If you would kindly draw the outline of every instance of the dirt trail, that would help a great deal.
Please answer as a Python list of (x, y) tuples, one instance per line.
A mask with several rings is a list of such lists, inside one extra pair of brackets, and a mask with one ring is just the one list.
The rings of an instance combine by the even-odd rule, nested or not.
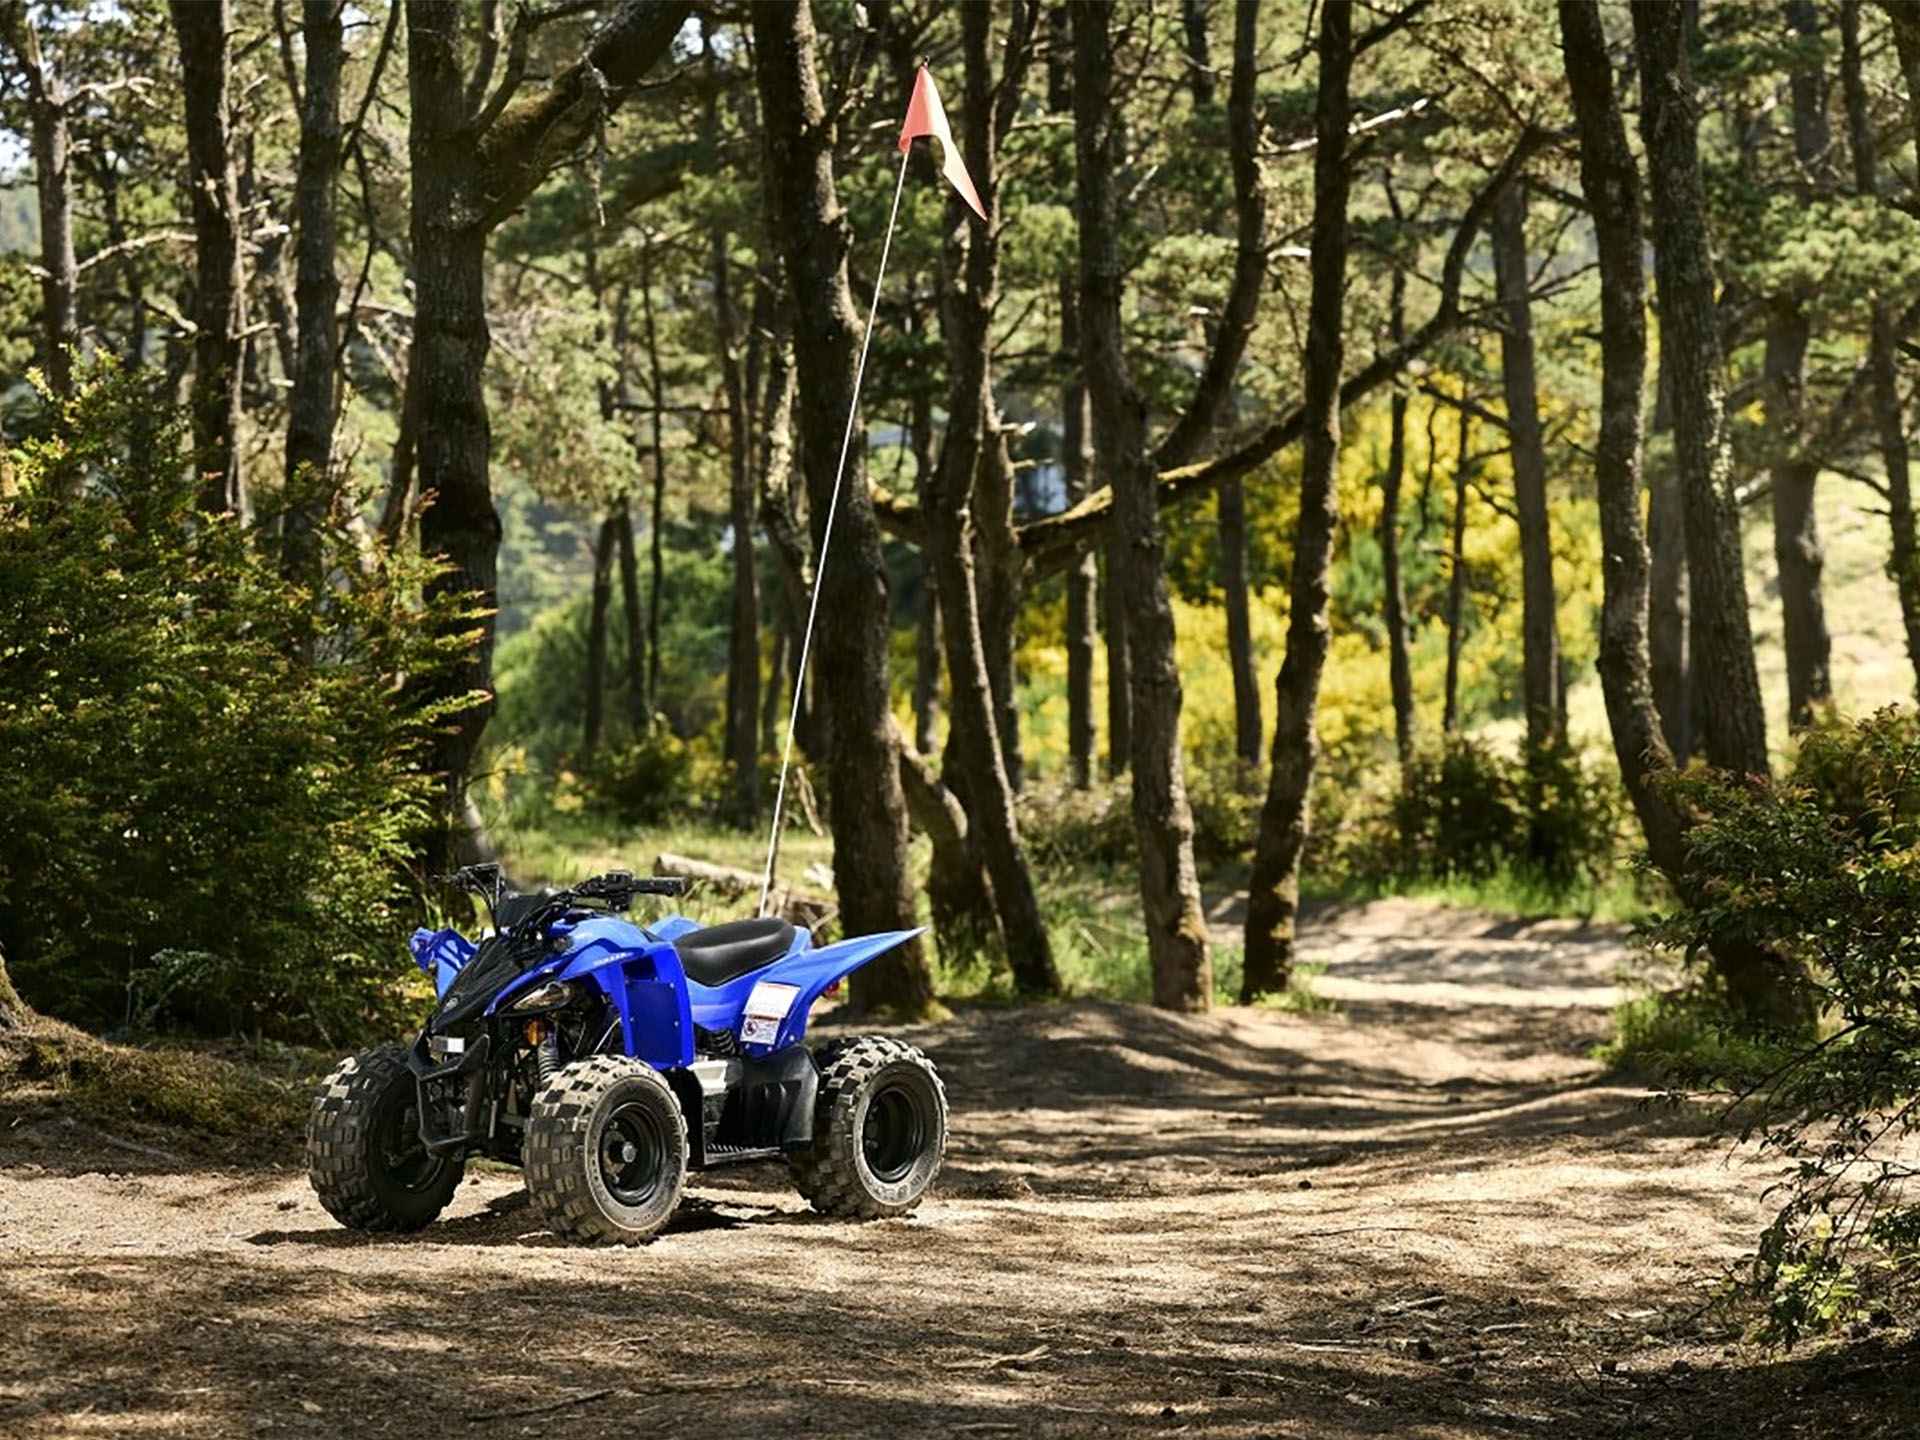
[(669, 1232), (640, 1251), (566, 1249), (544, 1234), (507, 1170), (471, 1174), (447, 1220), (416, 1237), (372, 1240), (334, 1227), (292, 1167), (212, 1170), (77, 1142), (44, 1123), (0, 1127), (0, 1436), (361, 1435), (1283, 1436), (1912, 1435), (1913, 1353), (1878, 1340), (1784, 1361), (1726, 1343), (1703, 1307), (1758, 1228), (1766, 1170), (1708, 1138), (1697, 1118), (1645, 1104), (1643, 1091), (1604, 1079), (1588, 1059), (1623, 951), (1617, 932), (1516, 928), (1425, 907), (1387, 906), (1316, 916), (1306, 946), (1329, 965), (1317, 988), (1342, 1000), (1339, 1013), (1233, 1011), (1189, 1019), (1101, 1001), (975, 1013), (912, 1034), (941, 1064), (956, 1114), (949, 1166), (935, 1196), (912, 1220), (861, 1226), (811, 1217), (772, 1166), (703, 1180)]

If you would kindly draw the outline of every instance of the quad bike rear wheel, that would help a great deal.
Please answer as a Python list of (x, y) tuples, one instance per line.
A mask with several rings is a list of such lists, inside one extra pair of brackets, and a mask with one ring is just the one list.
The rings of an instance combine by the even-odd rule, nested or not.
[(310, 1181), (324, 1208), (345, 1226), (366, 1231), (408, 1231), (423, 1228), (441, 1213), (461, 1181), (465, 1157), (430, 1155), (420, 1140), (417, 1086), (403, 1047), (389, 1044), (342, 1061), (316, 1094), (309, 1115), (305, 1145)]
[(523, 1168), (529, 1195), (557, 1236), (580, 1243), (605, 1242), (637, 1244), (650, 1240), (671, 1216), (679, 1201), (687, 1165), (687, 1132), (679, 1102), (661, 1073), (635, 1059), (613, 1056), (598, 1056), (565, 1067), (535, 1099), (525, 1133)]
[(807, 1148), (789, 1154), (789, 1165), (798, 1189), (816, 1210), (832, 1215), (872, 1219), (905, 1214), (919, 1204), (943, 1164), (947, 1124), (947, 1104), (943, 1085), (931, 1061), (919, 1049), (890, 1038), (867, 1036), (833, 1042), (816, 1055), (820, 1078), (813, 1140)]

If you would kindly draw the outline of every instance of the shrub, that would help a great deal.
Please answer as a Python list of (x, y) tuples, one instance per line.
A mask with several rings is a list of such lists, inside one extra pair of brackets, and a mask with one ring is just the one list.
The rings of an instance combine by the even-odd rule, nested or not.
[(1337, 860), (1350, 876), (1366, 885), (1413, 881), (1486, 880), (1505, 874), (1550, 897), (1563, 896), (1600, 877), (1615, 861), (1621, 809), (1615, 785), (1565, 744), (1511, 759), (1480, 740), (1450, 735), (1419, 749), (1404, 769), (1397, 790), (1351, 824)]
[[(409, 970), (396, 944), (410, 900), (405, 871), (433, 804), (424, 745), (445, 711), (422, 712), (407, 685), (447, 661), (459, 616), (414, 605), (425, 571), (392, 554), (373, 572), (349, 562), (316, 588), (281, 578), (263, 537), (228, 519), (196, 513), (178, 427), (157, 379), (100, 368), (61, 406), (50, 435), (15, 454), (23, 492), (0, 500), (0, 807), (0, 939), (22, 992), (41, 1010), (93, 1026), (128, 1022), (136, 1010), (196, 1028), (335, 1038), (375, 1026), (392, 1013)], [(334, 555), (354, 556), (356, 539), (341, 525), (326, 536)]]
[(1743, 1139), (1758, 1136), (1764, 1148), (1793, 1162), (1784, 1202), (1762, 1240), (1753, 1279), (1770, 1300), (1773, 1329), (1786, 1340), (1850, 1313), (1860, 1260), (1870, 1255), (1903, 1270), (1920, 1260), (1920, 1207), (1909, 1194), (1915, 1167), (1900, 1149), (1916, 1127), (1915, 1099), (1920, 1092), (1920, 850), (1920, 729), (1911, 713), (1890, 709), (1856, 724), (1830, 723), (1808, 734), (1786, 779), (1773, 782), (1690, 771), (1671, 791), (1697, 817), (1688, 842), (1700, 887), (1692, 903), (1664, 920), (1654, 938), (1694, 955), (1710, 940), (1731, 933), (1804, 965), (1823, 1016), (1820, 1033), (1802, 1040), (1783, 1035), (1765, 1057), (1750, 1046), (1698, 1047), (1676, 1081), (1688, 1087), (1713, 1086), (1738, 1097), (1731, 1114)]

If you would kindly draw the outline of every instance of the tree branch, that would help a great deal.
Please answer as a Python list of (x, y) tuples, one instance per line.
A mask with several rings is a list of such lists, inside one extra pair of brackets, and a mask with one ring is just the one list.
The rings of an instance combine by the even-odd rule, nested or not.
[[(1407, 364), (1462, 322), (1460, 293), (1466, 262), (1500, 189), (1551, 136), (1545, 131), (1529, 128), (1466, 209), (1450, 245), (1441, 273), (1441, 295), (1432, 316), (1404, 341), (1380, 353), (1341, 385), (1340, 404), (1346, 409), (1401, 372)], [(1038, 578), (1066, 568), (1081, 554), (1104, 541), (1111, 522), (1111, 487), (1102, 487), (1065, 512), (1019, 527), (1020, 546), (1031, 576)], [(1162, 508), (1213, 489), (1228, 480), (1245, 476), (1302, 436), (1305, 412), (1297, 404), (1236, 450), (1204, 462), (1160, 471), (1157, 501)], [(875, 502), (883, 527), (906, 538), (918, 522), (899, 501), (877, 496)]]
[(536, 188), (556, 159), (572, 152), (668, 51), (692, 7), (691, 0), (627, 0), (592, 41), (586, 55), (555, 78), (543, 93), (492, 120), (478, 141), (485, 178), (486, 212), (482, 224), (491, 227), (515, 211)]

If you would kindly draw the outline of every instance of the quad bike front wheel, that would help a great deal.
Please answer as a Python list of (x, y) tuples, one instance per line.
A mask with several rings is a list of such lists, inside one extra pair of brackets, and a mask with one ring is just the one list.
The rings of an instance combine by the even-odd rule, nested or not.
[(441, 1213), (462, 1180), (464, 1157), (430, 1155), (420, 1140), (417, 1086), (402, 1046), (386, 1045), (341, 1062), (316, 1093), (309, 1115), (305, 1147), (310, 1181), (323, 1207), (341, 1224), (365, 1231), (409, 1231), (424, 1227)]
[(642, 1243), (651, 1239), (671, 1216), (679, 1201), (687, 1164), (687, 1133), (679, 1102), (659, 1071), (628, 1057), (598, 1056), (565, 1067), (535, 1099), (525, 1133), (523, 1168), (529, 1195), (557, 1236), (577, 1242)]
[(868, 1036), (833, 1042), (816, 1056), (820, 1079), (813, 1139), (808, 1148), (790, 1153), (789, 1164), (798, 1189), (816, 1210), (832, 1215), (871, 1219), (905, 1214), (919, 1203), (943, 1164), (947, 1124), (945, 1090), (933, 1065), (919, 1049), (892, 1039)]

